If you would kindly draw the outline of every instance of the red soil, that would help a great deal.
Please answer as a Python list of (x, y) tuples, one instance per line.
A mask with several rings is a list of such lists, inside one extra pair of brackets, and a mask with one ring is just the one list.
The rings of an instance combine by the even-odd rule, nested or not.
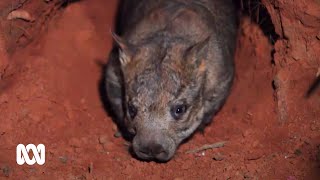
[[(93, 0), (72, 3), (51, 20), (46, 31), (35, 37), (32, 43), (24, 47), (18, 47), (9, 58), (9, 64), (0, 80), (0, 170), (0, 177), (39, 179), (45, 178), (60, 179), (125, 179), (129, 178), (168, 179), (242, 179), (318, 179), (320, 175), (319, 163), (320, 157), (320, 128), (319, 93), (308, 99), (302, 97), (314, 77), (312, 73), (296, 65), (280, 71), (279, 56), (286, 55), (279, 41), (276, 45), (276, 65), (272, 65), (272, 46), (257, 25), (244, 18), (239, 33), (239, 40), (236, 57), (236, 77), (231, 96), (212, 124), (206, 128), (204, 134), (198, 133), (189, 141), (181, 146), (173, 159), (167, 163), (142, 162), (133, 158), (128, 152), (128, 144), (121, 138), (115, 138), (116, 127), (103, 108), (98, 89), (98, 83), (101, 77), (101, 67), (97, 64), (106, 62), (112, 43), (110, 34), (117, 4), (116, 0), (105, 1), (101, 0)], [(43, 143), (46, 147), (46, 163), (42, 166), (17, 165), (15, 157), (16, 147), (19, 143), (26, 144), (36, 144)], [(208, 150), (198, 154), (185, 154), (188, 150), (222, 141), (228, 141), (222, 148)], [(3, 45), (0, 37), (0, 58), (7, 56), (1, 49)], [(271, 83), (276, 76), (276, 91)], [(290, 79), (297, 72), (299, 79)], [(2, 62), (8, 62), (0, 59), (0, 71)], [(214, 157), (223, 159), (218, 161)]]

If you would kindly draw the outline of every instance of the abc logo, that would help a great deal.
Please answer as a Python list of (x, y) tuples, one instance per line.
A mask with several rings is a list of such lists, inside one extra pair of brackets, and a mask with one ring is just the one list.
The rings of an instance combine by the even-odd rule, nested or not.
[[(22, 165), (25, 163), (29, 165), (33, 165), (36, 163), (39, 165), (43, 165), (45, 162), (45, 146), (42, 144), (38, 144), (40, 145), (36, 146), (33, 144), (29, 144), (26, 146), (22, 145), (24, 144), (19, 144), (16, 149), (16, 160), (17, 164)], [(33, 153), (33, 157), (31, 158), (30, 158), (28, 153), (30, 152), (31, 149)]]

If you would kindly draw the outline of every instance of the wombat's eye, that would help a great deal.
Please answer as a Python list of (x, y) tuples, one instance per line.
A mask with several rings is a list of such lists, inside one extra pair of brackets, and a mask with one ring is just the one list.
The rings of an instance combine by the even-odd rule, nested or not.
[(128, 103), (128, 112), (131, 119), (134, 119), (135, 115), (136, 117), (137, 112), (137, 108), (133, 105), (130, 103)]
[(186, 112), (187, 108), (187, 106), (185, 105), (177, 105), (171, 108), (171, 114), (174, 118), (175, 119), (177, 120), (181, 118), (184, 113)]

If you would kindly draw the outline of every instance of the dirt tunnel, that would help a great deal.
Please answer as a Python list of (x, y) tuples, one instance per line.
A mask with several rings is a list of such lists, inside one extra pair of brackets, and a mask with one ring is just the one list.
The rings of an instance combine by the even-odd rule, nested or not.
[[(204, 133), (196, 133), (190, 141), (181, 145), (173, 159), (167, 163), (143, 162), (132, 157), (128, 151), (130, 144), (116, 134), (117, 128), (103, 108), (98, 88), (98, 84), (101, 77), (101, 64), (105, 64), (112, 45), (110, 30), (113, 26), (118, 2), (114, 0), (107, 1), (101, 0), (64, 1), (58, 0), (1, 0), (0, 5), (0, 164), (0, 178), (20, 179), (24, 177), (30, 179), (115, 179), (137, 179), (143, 177), (149, 179), (297, 179), (319, 179), (320, 175), (320, 91), (316, 89), (308, 98), (304, 96), (319, 74), (320, 32), (320, 0), (295, 1), (289, 0), (248, 0), (236, 1), (241, 11), (241, 23), (235, 60), (236, 66), (236, 75), (231, 94), (222, 110), (218, 114), (212, 124), (205, 129)], [(21, 144), (46, 144), (46, 163), (42, 165), (16, 165), (16, 145)], [(222, 141), (227, 141), (224, 147), (188, 154), (186, 151)]]

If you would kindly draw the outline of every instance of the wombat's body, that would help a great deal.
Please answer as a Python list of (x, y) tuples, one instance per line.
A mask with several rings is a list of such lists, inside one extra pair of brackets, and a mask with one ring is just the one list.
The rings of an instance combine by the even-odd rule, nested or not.
[(237, 26), (234, 7), (231, 0), (129, 0), (124, 3), (120, 20), (121, 31), (114, 37), (119, 47), (119, 53), (112, 53), (107, 67), (106, 82), (108, 99), (119, 119), (123, 120), (128, 130), (134, 134), (133, 145), (134, 152), (142, 159), (149, 159), (153, 158), (164, 161), (169, 160), (182, 140), (188, 137), (202, 124), (207, 124), (223, 104), (229, 93), (233, 78), (234, 70), (233, 60), (236, 42)]

